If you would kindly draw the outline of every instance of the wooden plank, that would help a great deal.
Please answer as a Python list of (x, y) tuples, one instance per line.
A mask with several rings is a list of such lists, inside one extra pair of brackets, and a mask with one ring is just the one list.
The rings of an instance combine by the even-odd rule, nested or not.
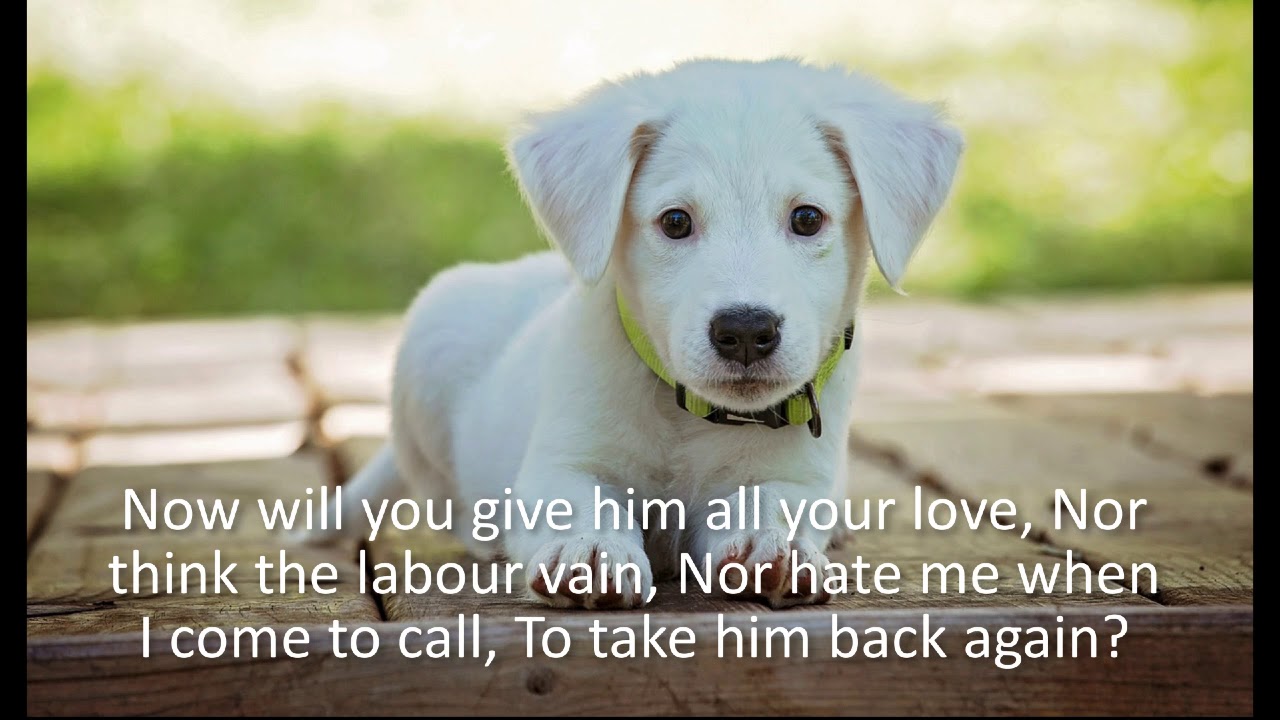
[[(947, 657), (870, 659), (861, 653), (846, 659), (830, 658), (831, 613), (817, 609), (765, 615), (760, 626), (804, 627), (810, 636), (810, 658), (717, 658), (717, 618), (703, 615), (652, 618), (693, 629), (694, 658), (596, 659), (586, 629), (594, 619), (612, 627), (639, 628), (644, 620), (634, 615), (595, 613), (555, 619), (575, 638), (569, 654), (561, 659), (526, 659), (524, 626), (512, 623), (481, 623), (480, 648), (496, 652), (492, 666), (485, 668), (482, 660), (403, 658), (396, 646), (406, 624), (377, 624), (382, 650), (368, 659), (335, 659), (327, 629), (314, 627), (308, 658), (175, 659), (164, 640), (153, 636), (151, 658), (141, 659), (138, 634), (88, 638), (29, 638), (27, 644), (27, 713), (33, 715), (126, 714), (385, 714), (470, 716), (508, 714), (516, 707), (522, 715), (1014, 715), (1251, 715), (1253, 711), (1253, 610), (1243, 607), (1230, 609), (1117, 608), (1129, 622), (1114, 659), (1106, 656), (1106, 645), (1116, 623), (1105, 621), (1106, 608), (940, 610), (930, 614), (931, 625), (947, 627), (939, 642)], [(992, 660), (965, 658), (966, 628), (1056, 626), (1059, 614), (1066, 628), (1090, 626), (1099, 637), (1101, 657), (1028, 660), (1014, 670), (999, 670)], [(842, 611), (837, 622), (861, 632), (876, 626), (891, 632), (920, 623), (919, 611)], [(750, 614), (726, 616), (727, 626), (749, 626)], [(456, 619), (419, 627), (455, 627)]]
[(1139, 353), (1088, 353), (1077, 350), (1069, 353), (1014, 352), (982, 357), (956, 358), (945, 370), (934, 373), (933, 380), (952, 392), (983, 395), (1024, 394), (1061, 394), (1176, 391), (1182, 388), (1182, 378), (1174, 373), (1167, 361), (1155, 356)]
[(81, 445), (81, 461), (85, 467), (104, 466), (139, 466), (263, 459), (285, 457), (299, 449), (306, 439), (307, 423), (302, 420), (259, 425), (110, 432), (99, 433), (88, 436)]
[(346, 470), (348, 477), (355, 474), (382, 446), (387, 440), (386, 436), (364, 435), (346, 439), (339, 443), (335, 449), (341, 464)]
[(1132, 442), (1155, 454), (1185, 460), (1202, 469), (1206, 474), (1234, 485), (1253, 486), (1253, 397), (1251, 393), (1204, 396), (1188, 393), (1127, 393), (1123, 394), (1069, 396), (1010, 396), (1002, 399), (1020, 410), (1052, 419), (1070, 422), (1107, 433), (1123, 441)]
[(27, 324), (27, 379), (29, 387), (33, 384), (42, 387), (86, 388), (101, 384), (107, 374), (105, 352), (102, 346), (101, 329), (97, 326), (71, 321)]
[[(295, 545), (264, 526), (255, 501), (308, 497), (327, 484), (324, 462), (318, 456), (305, 455), (273, 461), (153, 468), (98, 468), (85, 471), (72, 480), (27, 561), (28, 635), (67, 635), (137, 630), (143, 615), (150, 615), (155, 629), (193, 623), (203, 627), (226, 622), (310, 624), (342, 619), (373, 621), (381, 617), (372, 598), (359, 592), (354, 541), (325, 550)], [(116, 594), (109, 564), (116, 556), (129, 561), (136, 549), (141, 560), (163, 569), (166, 563), (200, 562), (212, 569), (215, 549), (221, 552), (224, 567), (234, 561), (238, 566), (229, 576), (238, 594), (156, 593), (145, 585), (141, 593)], [(126, 487), (147, 499), (154, 489), (160, 509), (171, 500), (241, 502), (233, 530), (205, 530), (198, 522), (183, 531), (124, 529)], [(260, 556), (277, 563), (280, 549), (286, 549), (288, 559), (309, 568), (322, 561), (334, 564), (338, 577), (334, 594), (296, 593), (265, 592), (257, 586), (258, 571), (252, 567)], [(268, 577), (272, 587), (280, 575), (277, 567)]]
[(968, 304), (922, 299), (899, 300), (885, 298), (868, 304), (860, 313), (857, 332), (861, 334), (858, 387), (859, 399), (882, 396), (900, 400), (906, 398), (941, 400), (949, 396), (951, 389), (943, 382), (948, 376), (939, 372), (964, 358), (1009, 352), (1019, 347), (1019, 314), (997, 305)]
[[(225, 592), (220, 600), (232, 604), (257, 588), (258, 571), (252, 567), (261, 555), (274, 564), (282, 548), (286, 549), (291, 562), (311, 563), (329, 560), (324, 550), (306, 546), (296, 547), (287, 545), (276, 538), (227, 534), (189, 538), (185, 534), (164, 533), (85, 536), (54, 532), (41, 540), (31, 558), (31, 564), (41, 566), (30, 570), (27, 579), (28, 615), (33, 615), (32, 607), (64, 604), (87, 605), (114, 599), (139, 599), (131, 592), (127, 596), (115, 592), (109, 564), (116, 558), (130, 563), (133, 552), (138, 551), (140, 562), (152, 564), (163, 570), (166, 562), (183, 563), (199, 562), (213, 569), (215, 549), (220, 552), (224, 568), (234, 562), (237, 566), (226, 576), (234, 585), (238, 594)], [(124, 571), (120, 587), (131, 587), (133, 580), (132, 571)], [(185, 599), (197, 604), (204, 600), (198, 592), (190, 592)], [(142, 575), (140, 586), (151, 585), (150, 573)], [(269, 575), (272, 583), (278, 582), (280, 574), (276, 568)], [(340, 578), (338, 584), (349, 584), (358, 578)], [(180, 589), (174, 591), (173, 599), (182, 600)], [(155, 593), (147, 592), (144, 600), (155, 599)], [(296, 582), (296, 573), (291, 573), (287, 580)], [(350, 565), (351, 557), (344, 557), (341, 562)], [(210, 574), (208, 587), (213, 588), (213, 578)], [(163, 571), (159, 582), (165, 583)]]
[[(368, 435), (359, 435), (339, 441), (334, 447), (333, 451), (338, 460), (338, 464), (346, 474), (343, 482), (347, 481), (359, 471), (387, 441), (386, 436)], [(404, 492), (410, 492), (407, 487)]]
[(80, 456), (75, 442), (66, 434), (34, 431), (27, 434), (27, 470), (51, 471), (67, 474), (73, 473), (80, 465)]
[(209, 368), (266, 362), (280, 364), (299, 350), (300, 328), (290, 320), (266, 317), (253, 319), (172, 321), (117, 325), (110, 324), (88, 325), (78, 322), (29, 323), (27, 330), (28, 383), (41, 388), (87, 389), (126, 384), (169, 383), (198, 377)]
[[(1091, 564), (1153, 562), (1158, 571), (1160, 599), (1178, 598), (1180, 602), (1252, 602), (1252, 497), (1206, 482), (1195, 469), (1169, 460), (1154, 458), (1127, 444), (1064, 424), (1011, 414), (1008, 418), (983, 417), (863, 423), (854, 428), (859, 445), (891, 454), (924, 479), (941, 484), (949, 493), (971, 499), (1007, 497), (1016, 501), (1021, 518), (1030, 519), (1055, 546), (1083, 552)], [(1131, 499), (1147, 498), (1149, 505), (1139, 511), (1138, 530), (1105, 532), (1052, 527), (1054, 490), (1061, 488), (1078, 500), (1078, 490), (1085, 489), (1096, 501), (1109, 496), (1127, 507)], [(1147, 574), (1142, 574), (1143, 591), (1150, 591)]]
[(927, 298), (876, 298), (863, 309), (859, 327), (865, 334), (865, 354), (873, 360), (883, 354), (900, 364), (904, 361), (919, 362), (925, 367), (939, 367), (954, 359), (977, 359), (1013, 354), (1145, 355), (1154, 357), (1168, 354), (1172, 345), (1197, 338), (1251, 338), (1253, 329), (1251, 288), (1226, 288), (1217, 290), (1171, 291), (1055, 297), (1006, 297), (992, 303), (969, 303)]
[(319, 425), (320, 434), (328, 443), (335, 444), (354, 438), (385, 438), (390, 430), (390, 417), (387, 405), (378, 403), (348, 403), (328, 408), (320, 418)]
[(916, 299), (869, 302), (859, 326), (864, 333), (862, 387), (874, 394), (883, 389), (903, 398), (937, 390), (988, 393), (1163, 391), (1239, 392), (1252, 390), (1252, 290), (1231, 287), (1222, 291), (1158, 292), (1121, 296), (1013, 299), (982, 305)]
[(1010, 410), (987, 400), (953, 394), (947, 394), (940, 397), (898, 397), (885, 395), (859, 396), (855, 399), (852, 410), (855, 431), (863, 422), (908, 422), (932, 420), (955, 420), (962, 421), (975, 418), (1011, 418)]
[(103, 337), (104, 349), (112, 366), (108, 384), (132, 384), (181, 381), (204, 367), (270, 364), (281, 365), (299, 350), (301, 331), (296, 322), (282, 318), (259, 317), (250, 319), (192, 320), (143, 323), (116, 327)]
[(858, 331), (864, 333), (864, 354), (870, 359), (884, 357), (900, 362), (918, 362), (927, 367), (939, 365), (948, 356), (959, 354), (967, 355), (1020, 347), (1022, 313), (996, 304), (965, 303), (923, 298), (898, 299), (884, 298), (867, 304), (859, 316)]
[(241, 502), (231, 535), (220, 530), (205, 531), (196, 524), (168, 538), (251, 537), (262, 539), (274, 536), (272, 531), (264, 528), (257, 506), (258, 499), (268, 500), (318, 497), (317, 492), (327, 484), (327, 467), (322, 456), (310, 453), (301, 453), (290, 457), (268, 460), (146, 467), (98, 467), (85, 470), (71, 480), (65, 494), (65, 500), (51, 519), (47, 531), (48, 536), (91, 537), (115, 537), (121, 541), (169, 532), (144, 530), (125, 531), (125, 489), (133, 489), (139, 496), (149, 498), (152, 489), (156, 492), (157, 504), (162, 507), (171, 500), (183, 499), (193, 504), (200, 500), (210, 503), (220, 498), (228, 507), (235, 499)]
[(1018, 351), (953, 358), (946, 372), (936, 372), (931, 378), (949, 388), (987, 394), (1075, 394), (1137, 392), (1250, 393), (1253, 387), (1253, 344), (1251, 335), (1218, 336), (1182, 338), (1168, 341), (1151, 341), (1159, 347), (1147, 352), (1090, 352), (1083, 341), (1068, 351), (1048, 352), (1036, 349), (1037, 343), (1029, 338)]
[(55, 480), (48, 473), (27, 471), (26, 479), (27, 483), (26, 496), (26, 542), (30, 544), (34, 533), (42, 519), (49, 513), (56, 488)]
[(52, 389), (28, 391), (31, 418), (37, 428), (54, 432), (125, 431), (177, 427), (200, 427), (279, 422), (304, 419), (308, 412), (308, 402), (303, 389), (282, 362), (205, 367), (202, 371), (172, 382), (148, 382), (144, 384), (115, 385), (89, 391)]
[(1053, 298), (1039, 296), (1001, 299), (1000, 304), (1027, 317), (1027, 337), (1045, 349), (1052, 348), (1055, 341), (1059, 350), (1067, 350), (1083, 341), (1096, 346), (1109, 345), (1117, 352), (1140, 352), (1159, 353), (1168, 341), (1180, 338), (1217, 335), (1251, 335), (1253, 331), (1253, 289), (1247, 286), (1235, 287), (1159, 290), (1122, 294), (1069, 295)]
[(310, 413), (307, 398), (288, 366), (299, 345), (299, 326), (276, 318), (246, 320), (166, 322), (116, 326), (90, 326), (60, 323), (28, 327), (28, 427), (54, 433), (125, 432), (161, 428), (256, 424), (301, 420)]
[[(1093, 354), (1105, 349), (1126, 359), (1113, 359), (1112, 367), (1102, 368), (1104, 359), (1095, 355), (1090, 361), (1099, 370), (1092, 381), (1129, 382), (1129, 390), (1221, 392), (1252, 392), (1253, 381), (1253, 293), (1250, 287), (1228, 287), (1219, 289), (1161, 290), (1129, 294), (1061, 298), (1006, 299), (1000, 303), (1024, 315), (1021, 343), (1023, 353), (1034, 352), (1064, 355)], [(991, 368), (991, 384), (997, 384), (1001, 371)], [(1076, 392), (1088, 392), (1088, 387), (1078, 386)], [(1147, 356), (1146, 366), (1138, 359)], [(1016, 391), (1006, 384), (1005, 391)]]
[(388, 401), (395, 354), (402, 330), (402, 319), (398, 316), (332, 317), (316, 316), (305, 321), (302, 356), (302, 367), (326, 406), (347, 403), (384, 403)]
[[(326, 561), (336, 568), (337, 580), (325, 586), (336, 588), (332, 594), (297, 593), (297, 571), (287, 574), (288, 592), (279, 592), (280, 574), (277, 567), (267, 574), (267, 593), (260, 586), (255, 564), (261, 557), (276, 565), (284, 541), (238, 538), (190, 540), (173, 535), (133, 539), (119, 536), (79, 538), (62, 535), (39, 540), (29, 560), (27, 587), (27, 636), (47, 635), (58, 636), (139, 631), (143, 616), (148, 616), (154, 630), (171, 630), (181, 626), (205, 627), (233, 623), (261, 625), (296, 625), (323, 624), (333, 620), (373, 622), (380, 618), (374, 599), (359, 591), (359, 576), (351, 545), (323, 549), (287, 547), (287, 559), (309, 568)], [(207, 593), (181, 593), (153, 592), (148, 575), (143, 578), (141, 593), (116, 594), (109, 565), (116, 558), (129, 563), (136, 548), (141, 561), (151, 563), (164, 571), (165, 563), (203, 563), (209, 570)], [(221, 552), (222, 568), (236, 562), (236, 567), (227, 577), (238, 592), (213, 593), (214, 548)], [(133, 576), (126, 572), (121, 588), (130, 589)]]
[(1173, 374), (1178, 378), (1182, 386), (1190, 391), (1205, 394), (1234, 393), (1252, 393), (1254, 372), (1253, 366), (1254, 354), (1253, 332), (1251, 327), (1247, 333), (1190, 336), (1175, 339), (1165, 344), (1164, 350)]
[[(1073, 605), (1154, 605), (1148, 598), (1133, 594), (1119, 595), (1068, 593), (1061, 587), (1052, 592), (1025, 593), (1018, 567), (1020, 563), (1029, 571), (1038, 563), (1051, 573), (1056, 565), (1059, 573), (1067, 572), (1065, 559), (1049, 552), (1033, 539), (1021, 539), (1021, 524), (1016, 531), (1001, 531), (988, 526), (976, 531), (961, 526), (946, 530), (915, 530), (912, 519), (916, 479), (895, 476), (856, 454), (851, 468), (850, 495), (859, 503), (868, 498), (874, 510), (882, 499), (894, 501), (886, 527), (857, 531), (848, 546), (828, 553), (832, 562), (853, 563), (859, 556), (873, 566), (889, 561), (901, 570), (900, 591), (894, 594), (852, 593), (832, 598), (832, 607), (853, 609), (864, 608), (1031, 607), (1061, 607)], [(936, 573), (931, 578), (931, 592), (923, 592), (924, 565), (959, 563), (970, 574), (980, 563), (991, 563), (998, 573), (999, 580), (988, 585), (997, 589), (993, 594), (976, 593), (971, 587), (961, 594), (955, 586), (940, 594)], [(920, 488), (923, 501), (926, 505), (943, 496), (928, 487)]]

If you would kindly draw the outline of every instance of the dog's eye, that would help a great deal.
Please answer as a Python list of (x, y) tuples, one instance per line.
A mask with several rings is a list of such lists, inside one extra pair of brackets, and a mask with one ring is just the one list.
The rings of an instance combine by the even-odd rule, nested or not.
[(664, 234), (671, 239), (682, 239), (688, 237), (692, 231), (692, 220), (689, 214), (682, 210), (674, 209), (668, 211), (661, 216), (660, 223)]
[(791, 230), (799, 236), (811, 236), (816, 234), (821, 228), (824, 219), (823, 212), (812, 206), (801, 206), (791, 212)]

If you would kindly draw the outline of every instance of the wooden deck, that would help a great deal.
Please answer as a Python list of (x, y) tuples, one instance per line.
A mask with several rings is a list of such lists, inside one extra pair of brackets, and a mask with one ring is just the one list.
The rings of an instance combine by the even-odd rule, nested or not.
[[(873, 305), (864, 315), (865, 351), (851, 452), (856, 496), (894, 499), (906, 509), (918, 484), (928, 500), (1011, 497), (1034, 532), (916, 532), (907, 521), (858, 535), (833, 561), (895, 562), (903, 571), (898, 595), (847, 594), (822, 607), (774, 611), (752, 601), (678, 594), (668, 585), (643, 613), (559, 611), (511, 598), (361, 593), (355, 541), (332, 549), (289, 550), (304, 565), (327, 560), (339, 570), (336, 593), (280, 596), (256, 588), (255, 558), (278, 555), (282, 539), (254, 522), (256, 499), (294, 495), (343, 482), (385, 434), (389, 365), (400, 327), (397, 319), (320, 317), (109, 325), (63, 323), (28, 326), (27, 621), (27, 711), (35, 715), (137, 714), (1253, 714), (1253, 551), (1252, 292), (1245, 288), (1110, 298), (1003, 302), (979, 307), (912, 298)], [(1012, 670), (965, 656), (965, 634), (945, 635), (944, 658), (830, 658), (832, 614), (842, 626), (896, 628), (918, 623), (923, 614), (948, 627), (1092, 626), (1100, 639), (1099, 658), (1028, 659)], [(145, 560), (208, 561), (215, 546), (237, 563), (238, 595), (115, 594), (107, 563), (137, 547)], [(311, 627), (308, 658), (179, 659), (170, 652), (167, 633), (176, 627)], [(130, 532), (123, 529), (124, 488), (165, 497), (241, 499), (243, 514), (235, 532)], [(1159, 585), (1120, 595), (1021, 592), (1017, 563), (1065, 562), (1068, 551), (1096, 572), (1106, 564), (1154, 563)], [(697, 635), (693, 659), (597, 660), (586, 628), (598, 617), (610, 627), (642, 627), (644, 612), (656, 623), (691, 627)], [(1050, 508), (1055, 487), (1119, 500), (1148, 499), (1135, 532), (1054, 530)], [(730, 625), (773, 624), (809, 630), (810, 658), (719, 659), (715, 642), (719, 615)], [(480, 643), (496, 660), (403, 658), (395, 647), (404, 626), (455, 628), (458, 614), (481, 615)], [(1001, 576), (996, 594), (922, 594), (921, 563), (995, 564)], [(364, 548), (376, 560), (395, 560), (407, 548), (428, 564), (464, 558), (458, 542), (434, 533), (391, 533)], [(522, 615), (544, 616), (571, 631), (576, 645), (568, 657), (526, 659)], [(325, 628), (335, 619), (376, 629), (383, 649), (370, 659), (337, 658)], [(1124, 614), (1129, 627), (1110, 658), (1111, 613)], [(152, 657), (142, 658), (141, 617), (150, 617)]]

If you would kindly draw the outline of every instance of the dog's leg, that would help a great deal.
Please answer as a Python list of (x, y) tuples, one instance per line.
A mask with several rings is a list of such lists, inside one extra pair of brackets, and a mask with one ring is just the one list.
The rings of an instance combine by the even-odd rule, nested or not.
[(342, 530), (336, 530), (339, 509), (336, 503), (330, 503), (324, 528), (296, 529), (289, 534), (292, 541), (322, 546), (331, 544), (343, 538), (354, 538), (368, 536), (368, 522), (363, 509), (363, 501), (367, 500), (374, 507), (403, 489), (391, 442), (383, 444), (376, 453), (342, 488)]
[[(749, 581), (743, 594), (760, 597), (774, 608), (827, 602), (831, 597), (822, 587), (829, 561), (824, 551), (830, 542), (830, 532), (816, 530), (806, 520), (799, 523), (795, 537), (789, 539), (790, 531), (782, 503), (794, 514), (803, 500), (810, 502), (828, 496), (826, 488), (797, 483), (766, 482), (758, 485), (760, 497), (760, 518), (753, 516), (754, 488), (747, 485), (746, 517), (740, 516), (738, 493), (724, 498), (730, 513), (730, 523), (726, 529), (710, 530), (704, 517), (696, 524), (690, 545), (693, 559), (700, 568), (708, 555), (711, 569), (717, 575), (726, 564), (736, 563), (744, 566)], [(792, 592), (792, 553), (800, 568)], [(758, 594), (754, 592), (757, 572), (761, 580)], [(730, 572), (729, 579), (736, 580), (738, 576)]]
[[(541, 498), (545, 506), (557, 498), (567, 500), (572, 508), (571, 530), (555, 530), (543, 522), (531, 531), (522, 527), (511, 530), (504, 541), (509, 557), (524, 564), (526, 583), (533, 598), (557, 607), (614, 608), (637, 608), (647, 603), (653, 583), (652, 569), (644, 548), (644, 540), (638, 517), (632, 529), (627, 529), (626, 496), (585, 473), (566, 471), (553, 475), (523, 473), (516, 483), (516, 495), (530, 505)], [(601, 497), (615, 500), (623, 510), (618, 529), (614, 529), (612, 511), (602, 513), (602, 529), (596, 530), (595, 507), (595, 489), (601, 487)], [(590, 577), (590, 586), (583, 580), (573, 581), (575, 577)]]

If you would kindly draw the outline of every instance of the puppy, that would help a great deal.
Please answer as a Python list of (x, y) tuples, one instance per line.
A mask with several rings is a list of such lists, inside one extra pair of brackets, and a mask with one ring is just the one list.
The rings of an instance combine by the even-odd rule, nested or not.
[[(466, 264), (439, 273), (412, 303), (393, 375), (391, 441), (351, 480), (344, 499), (346, 529), (364, 526), (361, 498), (380, 502), (402, 483), (428, 499), (454, 499), (455, 526), (473, 554), (523, 563), (530, 595), (555, 606), (632, 607), (646, 603), (653, 580), (676, 571), (680, 551), (717, 569), (730, 561), (768, 569), (758, 593), (773, 606), (822, 602), (821, 572), (832, 533), (804, 525), (792, 540), (778, 502), (845, 498), (847, 443), (860, 334), (855, 323), (871, 256), (894, 288), (948, 193), (963, 145), (960, 133), (942, 121), (937, 107), (909, 101), (868, 77), (781, 60), (757, 63), (701, 60), (599, 86), (565, 109), (538, 116), (508, 145), (509, 161), (530, 208), (557, 249), (503, 264)], [(493, 542), (477, 542), (469, 534), (477, 499), (569, 500), (573, 530), (511, 528)], [(595, 530), (596, 488), (626, 509), (628, 500), (680, 499), (689, 511), (684, 530), (631, 528)], [(602, 560), (640, 568), (580, 593), (550, 586), (539, 565), (552, 574), (580, 563), (599, 568)], [(792, 591), (788, 576), (791, 555), (819, 569), (818, 583)], [(760, 488), (760, 517), (738, 517), (737, 487)], [(727, 498), (733, 516), (728, 528), (708, 529), (709, 500)]]

